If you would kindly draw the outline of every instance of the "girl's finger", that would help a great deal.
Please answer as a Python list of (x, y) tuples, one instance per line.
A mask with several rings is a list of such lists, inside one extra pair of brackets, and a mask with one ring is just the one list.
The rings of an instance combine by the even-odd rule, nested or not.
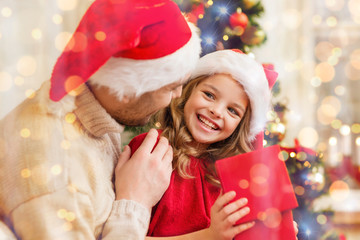
[(215, 211), (217, 212), (221, 211), (222, 208), (223, 210), (224, 205), (225, 205), (231, 201), (236, 195), (235, 191), (230, 191), (224, 194), (219, 196), (215, 202), (213, 206)]
[(248, 201), (246, 198), (241, 198), (237, 200), (231, 203), (230, 203), (223, 208), (223, 211), (225, 214), (227, 216), (233, 213), (246, 205)]
[(241, 233), (242, 232), (254, 226), (255, 224), (254, 220), (253, 222), (250, 222), (242, 224), (235, 226), (231, 229), (232, 233), (234, 236)]
[(229, 222), (229, 224), (234, 225), (238, 220), (242, 218), (248, 214), (249, 214), (250, 210), (250, 208), (248, 207), (244, 207), (228, 216), (227, 218), (227, 222)]

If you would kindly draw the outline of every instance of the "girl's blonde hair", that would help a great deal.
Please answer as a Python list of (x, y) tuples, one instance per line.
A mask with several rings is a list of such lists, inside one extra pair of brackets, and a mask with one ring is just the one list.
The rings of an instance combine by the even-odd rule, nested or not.
[(194, 140), (187, 127), (186, 126), (184, 118), (184, 107), (186, 103), (191, 95), (193, 90), (204, 80), (210, 76), (200, 76), (189, 81), (184, 87), (181, 97), (173, 100), (168, 107), (160, 111), (157, 115), (157, 121), (160, 123), (163, 130), (162, 135), (169, 139), (174, 151), (173, 168), (178, 171), (179, 175), (184, 178), (192, 178), (192, 177), (188, 170), (190, 163), (190, 156), (205, 159), (202, 162), (207, 172), (206, 179), (217, 186), (219, 183), (215, 170), (214, 164), (216, 160), (242, 153), (251, 151), (252, 147), (250, 142), (248, 142), (248, 137), (250, 129), (251, 108), (249, 104), (239, 124), (231, 136), (222, 141), (209, 145), (207, 149), (198, 149), (192, 144)]

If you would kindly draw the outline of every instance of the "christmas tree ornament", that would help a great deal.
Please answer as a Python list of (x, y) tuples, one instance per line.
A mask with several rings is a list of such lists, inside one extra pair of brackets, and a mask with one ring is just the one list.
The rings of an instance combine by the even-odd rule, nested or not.
[(246, 14), (242, 12), (241, 8), (238, 8), (238, 10), (230, 16), (229, 21), (230, 25), (234, 31), (235, 35), (240, 36), (243, 34), (248, 24), (249, 19), (248, 18)]
[(256, 5), (259, 1), (260, 0), (243, 0), (243, 3), (245, 7), (245, 9), (250, 9)]
[(264, 31), (255, 26), (251, 26), (246, 28), (244, 33), (240, 37), (242, 41), (246, 44), (251, 45), (257, 45), (263, 43), (266, 35)]

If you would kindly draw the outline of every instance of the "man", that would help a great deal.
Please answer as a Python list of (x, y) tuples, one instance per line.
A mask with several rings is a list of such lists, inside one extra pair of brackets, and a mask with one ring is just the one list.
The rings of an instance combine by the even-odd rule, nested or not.
[[(95, 0), (83, 17), (72, 38), (55, 64), (50, 81), (45, 82), (37, 92), (34, 98), (26, 100), (0, 121), (0, 216), (20, 239), (144, 239), (150, 218), (150, 209), (160, 198), (168, 186), (171, 172), (172, 150), (166, 139), (161, 138), (159, 144), (153, 149), (157, 136), (156, 131), (150, 131), (142, 146), (130, 157), (128, 148), (121, 154), (121, 133), (124, 125), (144, 125), (151, 115), (168, 104), (172, 98), (180, 96), (183, 84), (195, 66), (200, 54), (200, 39), (184, 18), (175, 3), (169, 0)], [(114, 191), (113, 176), (115, 165), (119, 159), (116, 171), (116, 197)]]

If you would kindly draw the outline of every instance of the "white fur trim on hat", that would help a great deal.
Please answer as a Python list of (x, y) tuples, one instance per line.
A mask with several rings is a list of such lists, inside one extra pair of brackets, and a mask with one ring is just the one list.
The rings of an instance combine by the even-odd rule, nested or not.
[(252, 110), (249, 141), (253, 141), (258, 133), (264, 130), (265, 124), (267, 122), (266, 115), (270, 108), (271, 104), (271, 92), (262, 65), (246, 54), (239, 53), (232, 50), (220, 50), (206, 55), (200, 59), (196, 68), (191, 77), (194, 78), (205, 75), (212, 75), (218, 73), (222, 73), (229, 74), (242, 85), (249, 99)]
[(189, 26), (192, 32), (192, 35), (190, 39), (184, 46), (173, 53), (160, 58), (148, 60), (140, 60), (118, 57), (111, 57), (96, 73), (91, 76), (89, 81), (93, 84), (100, 86), (106, 86), (121, 100), (125, 96), (138, 96), (150, 91), (153, 91), (172, 83), (179, 81), (192, 72), (198, 62), (201, 50), (199, 31), (193, 24), (189, 23)]

